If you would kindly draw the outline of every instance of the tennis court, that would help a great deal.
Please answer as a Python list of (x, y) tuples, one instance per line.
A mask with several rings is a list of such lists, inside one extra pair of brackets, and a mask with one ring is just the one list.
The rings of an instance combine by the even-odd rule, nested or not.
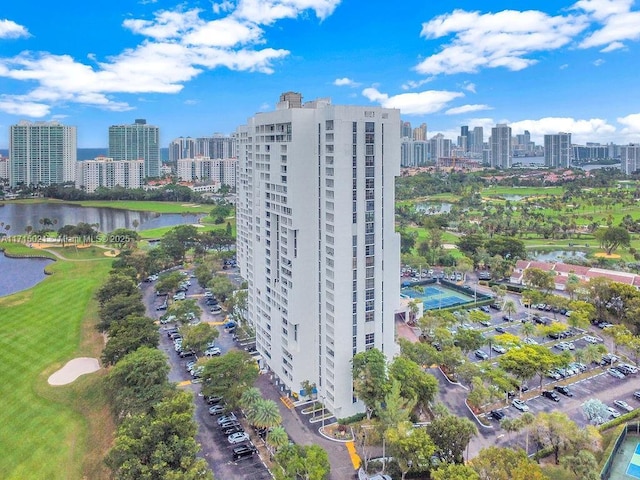
[(445, 308), (468, 303), (474, 300), (474, 298), (454, 290), (448, 288), (442, 285), (430, 286), (406, 287), (401, 289), (401, 294), (407, 297), (422, 300), (425, 310), (431, 310)]
[(640, 443), (638, 443), (628, 465), (626, 473), (628, 475), (635, 478), (640, 479)]

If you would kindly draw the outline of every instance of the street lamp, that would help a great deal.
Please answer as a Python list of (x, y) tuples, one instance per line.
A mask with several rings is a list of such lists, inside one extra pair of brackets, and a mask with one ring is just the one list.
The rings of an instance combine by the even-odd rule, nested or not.
[(326, 396), (321, 396), (322, 404), (322, 425), (321, 429), (323, 433), (324, 432), (325, 420), (326, 399)]

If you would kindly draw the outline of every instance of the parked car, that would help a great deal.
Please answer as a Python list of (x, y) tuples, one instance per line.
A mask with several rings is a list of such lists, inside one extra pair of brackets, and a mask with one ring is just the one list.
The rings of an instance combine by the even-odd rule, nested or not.
[(500, 311), (501, 309), (500, 305), (496, 303), (494, 303), (489, 305), (490, 308), (496, 310), (496, 311)]
[(487, 307), (486, 305), (480, 307), (481, 311), (485, 312), (486, 313), (490, 313), (491, 311), (491, 310), (488, 305)]
[(503, 346), (495, 344), (492, 345), (492, 350), (496, 352), (497, 353), (502, 354), (506, 353), (507, 349)]
[(571, 397), (573, 396), (573, 394), (568, 387), (558, 385), (554, 387), (556, 391), (566, 396)]
[(595, 344), (600, 343), (602, 340), (598, 337), (593, 336), (589, 335), (586, 335), (586, 336), (582, 338), (588, 343)]
[(630, 412), (634, 410), (634, 408), (632, 407), (626, 402), (622, 400), (616, 400), (613, 402), (615, 406), (620, 408), (625, 411)]
[(225, 409), (225, 405), (218, 404), (211, 406), (209, 409), (209, 414), (212, 415), (218, 415), (224, 413)]
[(625, 374), (614, 368), (611, 368), (607, 370), (610, 375), (616, 377), (614, 378), (623, 379), (625, 378)]
[(504, 327), (498, 326), (496, 328), (495, 326), (495, 331), (499, 333), (506, 333), (506, 331)]
[(220, 431), (223, 435), (227, 436), (238, 433), (244, 433), (244, 429), (239, 425), (235, 426), (224, 428)]
[(538, 345), (538, 342), (532, 338), (531, 338), (528, 337), (524, 339), (523, 343), (530, 345)]
[(218, 347), (211, 347), (204, 351), (205, 355), (209, 357), (221, 355), (221, 349)]
[(215, 405), (223, 401), (223, 397), (221, 396), (207, 396), (205, 397), (204, 398), (205, 402), (209, 404), (210, 405)]
[(556, 402), (559, 402), (560, 400), (559, 396), (553, 391), (551, 390), (546, 390), (542, 392), (542, 396), (543, 396)]
[(551, 378), (555, 380), (559, 380), (563, 377), (555, 370), (550, 370), (552, 371), (547, 372), (547, 377)]
[(235, 413), (231, 412), (231, 413), (222, 417), (218, 418), (217, 423), (218, 421), (218, 425), (222, 425), (224, 422), (229, 421), (236, 421), (237, 419)]
[(616, 418), (620, 417), (621, 413), (619, 411), (614, 408), (609, 406), (608, 408), (607, 406), (607, 411), (608, 411), (611, 417)]
[(234, 461), (244, 458), (249, 457), (254, 455), (257, 451), (256, 447), (252, 445), (244, 445), (233, 448), (232, 457)]
[(474, 354), (475, 356), (480, 359), (485, 360), (489, 358), (489, 355), (485, 352), (482, 350), (479, 349), (474, 352)]
[(640, 400), (640, 391), (635, 391), (637, 392), (633, 392), (635, 393), (633, 394), (635, 399)]
[(512, 405), (517, 409), (523, 412), (528, 412), (529, 410), (529, 406), (527, 405), (525, 401), (519, 399), (515, 399), (512, 401)]
[(241, 426), (239, 422), (236, 420), (232, 420), (234, 421), (226, 421), (219, 425), (219, 428), (222, 430), (233, 427), (237, 427)]
[(249, 436), (244, 432), (237, 432), (228, 436), (228, 442), (231, 444), (235, 444), (244, 442), (249, 440)]
[(505, 413), (499, 410), (491, 410), (489, 414), (490, 417), (498, 421), (499, 421), (505, 417)]
[(478, 322), (482, 325), (486, 327), (487, 327), (491, 326), (491, 322), (488, 320), (481, 320), (483, 321)]

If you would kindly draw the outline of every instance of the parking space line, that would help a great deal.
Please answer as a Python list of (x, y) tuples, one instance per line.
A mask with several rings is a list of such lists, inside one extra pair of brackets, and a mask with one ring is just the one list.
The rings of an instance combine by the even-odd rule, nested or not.
[(178, 386), (183, 387), (181, 386), (186, 386), (192, 384), (192, 381), (190, 380), (186, 380), (178, 383)]
[(285, 396), (281, 397), (280, 398), (282, 402), (288, 409), (292, 410), (296, 407), (295, 406), (289, 397), (283, 397)]
[(354, 443), (353, 441), (349, 441), (345, 443), (345, 445), (349, 454), (352, 464), (355, 470), (359, 469), (361, 465), (361, 459), (357, 453), (355, 447)]

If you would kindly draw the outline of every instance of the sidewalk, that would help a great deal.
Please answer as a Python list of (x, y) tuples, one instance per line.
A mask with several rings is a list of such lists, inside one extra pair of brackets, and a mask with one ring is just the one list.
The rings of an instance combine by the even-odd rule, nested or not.
[(262, 392), (263, 397), (275, 401), (279, 408), (282, 419), (282, 424), (293, 442), (300, 445), (318, 445), (327, 451), (331, 467), (329, 480), (345, 480), (357, 477), (347, 447), (344, 443), (339, 443), (330, 441), (321, 436), (318, 431), (319, 424), (310, 425), (307, 419), (300, 416), (296, 409), (288, 406), (293, 404), (282, 402), (279, 388), (270, 380), (271, 375), (267, 373), (260, 376), (255, 385)]

